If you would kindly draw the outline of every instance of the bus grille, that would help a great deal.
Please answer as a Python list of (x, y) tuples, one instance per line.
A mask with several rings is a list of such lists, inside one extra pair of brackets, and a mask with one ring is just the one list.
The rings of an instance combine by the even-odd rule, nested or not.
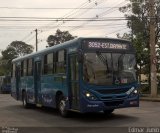
[(116, 96), (112, 97), (114, 96), (104, 96), (100, 98), (103, 100), (110, 100), (114, 98), (118, 99), (122, 99), (126, 98), (126, 95), (120, 95)]
[(105, 106), (114, 106), (112, 107), (118, 106), (122, 104), (123, 104), (124, 101), (122, 100), (120, 101), (114, 101), (108, 102), (104, 102)]
[(126, 89), (110, 89), (96, 90), (96, 91), (102, 94), (121, 94), (126, 92), (130, 89), (128, 88)]

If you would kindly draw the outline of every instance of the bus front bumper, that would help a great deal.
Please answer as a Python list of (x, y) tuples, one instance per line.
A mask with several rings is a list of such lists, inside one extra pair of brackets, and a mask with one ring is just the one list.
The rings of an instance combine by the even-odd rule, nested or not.
[(119, 99), (115, 99), (104, 101), (90, 101), (86, 99), (85, 98), (81, 99), (81, 108), (80, 112), (84, 113), (89, 112), (98, 112), (106, 110), (116, 109), (120, 108), (135, 107), (139, 107), (139, 97), (137, 94), (137, 96), (133, 98)]

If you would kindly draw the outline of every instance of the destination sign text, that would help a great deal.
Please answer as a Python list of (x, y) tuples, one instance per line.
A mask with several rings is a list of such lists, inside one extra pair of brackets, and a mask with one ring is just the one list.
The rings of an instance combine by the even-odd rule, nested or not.
[(93, 48), (106, 49), (115, 49), (126, 50), (127, 49), (127, 45), (125, 44), (112, 43), (108, 42), (97, 42), (89, 41), (88, 44), (88, 48)]

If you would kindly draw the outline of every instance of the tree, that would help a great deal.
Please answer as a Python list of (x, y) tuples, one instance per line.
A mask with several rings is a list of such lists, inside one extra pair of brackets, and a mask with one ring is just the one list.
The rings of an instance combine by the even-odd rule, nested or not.
[(3, 74), (8, 74), (11, 72), (12, 64), (11, 66), (11, 61), (15, 58), (23, 56), (27, 54), (29, 54), (33, 52), (33, 46), (27, 44), (21, 41), (13, 41), (5, 50), (1, 52), (2, 54), (1, 62), (0, 67), (1, 71), (3, 71)]
[(2, 57), (0, 57), (0, 76), (1, 76), (5, 75), (6, 71), (6, 70), (3, 64), (5, 63), (2, 59)]
[(49, 47), (62, 43), (73, 39), (77, 37), (76, 36), (72, 36), (68, 31), (62, 31), (58, 29), (57, 30), (55, 34), (56, 35), (50, 35), (47, 39), (47, 40)]
[(118, 32), (117, 34), (117, 38), (123, 39), (131, 41), (132, 39), (132, 38), (131, 34), (124, 33), (122, 37)]
[(17, 56), (20, 57), (25, 55), (28, 54), (32, 53), (34, 48), (32, 47), (34, 46), (24, 43), (26, 42), (18, 41), (13, 41), (9, 46), (10, 49), (12, 47), (16, 53)]
[[(141, 73), (141, 68), (143, 68), (143, 72), (146, 73), (150, 73), (150, 65), (149, 67), (150, 62), (149, 58), (150, 54), (149, 39), (149, 29), (150, 19), (148, 13), (149, 15), (149, 2), (145, 0), (138, 0), (140, 1), (132, 0), (128, 0), (131, 2), (125, 6), (124, 6), (119, 9), (121, 12), (125, 13), (125, 16), (128, 21), (127, 24), (128, 28), (132, 29), (131, 38), (133, 39), (131, 39), (136, 49), (137, 59), (137, 61), (139, 68), (140, 73), (139, 74)], [(156, 29), (155, 29), (157, 37), (155, 38), (157, 46), (157, 52), (159, 52), (158, 49), (160, 49), (160, 46), (158, 42), (159, 41), (159, 37), (160, 31), (158, 21), (157, 21), (156, 25)], [(158, 20), (158, 8), (160, 4), (160, 1), (156, 1), (155, 6), (155, 11), (156, 9), (155, 15), (156, 17), (152, 19), (154, 19)], [(131, 12), (132, 12), (132, 14), (128, 13)]]
[(17, 57), (18, 57), (18, 55), (15, 49), (14, 48), (14, 47), (9, 46), (6, 48), (7, 49), (1, 52), (2, 54), (2, 60), (9, 60), (10, 59), (11, 60)]

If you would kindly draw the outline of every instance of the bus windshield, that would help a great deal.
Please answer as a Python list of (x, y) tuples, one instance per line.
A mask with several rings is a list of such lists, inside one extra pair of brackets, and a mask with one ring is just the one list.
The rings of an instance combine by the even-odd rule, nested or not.
[(98, 52), (94, 53), (86, 53), (84, 54), (83, 73), (83, 77), (84, 81), (91, 84), (100, 85), (119, 85), (132, 83), (136, 81), (135, 66), (136, 65), (135, 56), (134, 54), (130, 54), (114, 53), (103, 53)]

